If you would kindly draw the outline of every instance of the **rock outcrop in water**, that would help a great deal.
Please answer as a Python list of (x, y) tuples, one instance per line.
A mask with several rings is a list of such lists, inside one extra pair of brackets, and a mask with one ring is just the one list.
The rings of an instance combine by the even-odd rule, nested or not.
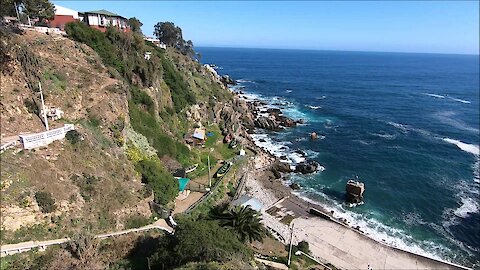
[(365, 186), (364, 183), (352, 180), (349, 180), (346, 185), (347, 198), (347, 202), (350, 203), (360, 203), (363, 199), (363, 194), (365, 190)]
[(313, 160), (309, 160), (304, 162), (303, 162), (296, 165), (295, 171), (299, 173), (306, 174), (317, 172), (320, 168), (321, 167), (319, 163)]

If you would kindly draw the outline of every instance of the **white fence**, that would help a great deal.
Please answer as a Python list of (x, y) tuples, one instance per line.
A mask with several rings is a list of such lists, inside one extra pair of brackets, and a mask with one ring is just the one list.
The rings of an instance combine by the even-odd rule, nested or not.
[(31, 149), (39, 147), (48, 145), (54, 141), (64, 139), (67, 132), (75, 129), (73, 124), (65, 124), (64, 127), (59, 128), (39, 133), (24, 135), (19, 135), (21, 141), (23, 145), (24, 149)]

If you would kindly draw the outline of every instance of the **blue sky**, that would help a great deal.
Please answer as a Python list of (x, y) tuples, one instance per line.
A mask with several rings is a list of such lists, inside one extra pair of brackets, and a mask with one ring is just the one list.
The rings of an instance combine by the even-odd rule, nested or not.
[(359, 1), (347, 2), (308, 1), (302, 2), (273, 1), (259, 2), (232, 1), (227, 2), (215, 1), (198, 2), (140, 1), (52, 1), (56, 4), (80, 11), (106, 9), (126, 17), (138, 17), (143, 23), (143, 33), (152, 36), (154, 25), (160, 21), (171, 21), (182, 28), (184, 38), (192, 40), (196, 46), (271, 48), (369, 51), (412, 52), (479, 54), (479, 1), (458, 2), (432, 1), (422, 2), (408, 1), (374, 2)]

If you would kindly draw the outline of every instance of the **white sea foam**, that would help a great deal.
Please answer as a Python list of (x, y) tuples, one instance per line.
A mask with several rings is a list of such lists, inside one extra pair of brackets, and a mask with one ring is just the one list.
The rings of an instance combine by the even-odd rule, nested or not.
[(452, 100), (466, 104), (470, 104), (471, 103), (470, 101), (457, 98), (450, 97), (451, 101)]
[(478, 145), (470, 144), (465, 143), (458, 140), (456, 140), (449, 138), (443, 138), (444, 141), (455, 145), (459, 148), (464, 151), (472, 154), (478, 156), (480, 156), (480, 149)]
[(311, 109), (316, 110), (322, 108), (319, 106), (313, 106), (309, 105), (308, 107)]
[(369, 133), (374, 136), (375, 136), (389, 140), (391, 140), (395, 139), (397, 135), (396, 134), (380, 133)]
[(256, 82), (246, 79), (239, 79), (235, 81), (238, 83), (254, 83)]
[(408, 130), (407, 125), (397, 123), (393, 122), (389, 121), (391, 122), (387, 122), (387, 124), (391, 125), (398, 129), (403, 133), (408, 133)]
[(286, 90), (286, 93), (292, 93), (292, 90)]
[(314, 99), (321, 100), (322, 100), (326, 98), (326, 97), (324, 94), (323, 96), (317, 97)]
[(422, 93), (425, 95), (437, 98), (444, 98), (446, 97), (441, 95), (429, 93)]
[(480, 156), (472, 166), (474, 179), (473, 179), (476, 184), (480, 183)]
[(251, 136), (255, 143), (255, 144), (264, 149), (271, 154), (279, 158), (286, 155), (287, 159), (286, 162), (294, 164), (302, 162), (306, 160), (301, 154), (292, 151), (288, 145), (292, 142), (275, 142), (266, 134), (252, 134)]
[(479, 211), (479, 204), (472, 198), (461, 198), (461, 205), (455, 211), (454, 209), (454, 214), (459, 217), (464, 218), (468, 217), (471, 213), (475, 213)]

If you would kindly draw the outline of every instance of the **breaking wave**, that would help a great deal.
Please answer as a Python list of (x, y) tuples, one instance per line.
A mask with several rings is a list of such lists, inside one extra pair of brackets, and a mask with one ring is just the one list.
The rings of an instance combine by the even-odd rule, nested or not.
[(456, 140), (449, 138), (443, 138), (444, 141), (455, 145), (459, 148), (464, 151), (472, 154), (476, 156), (480, 156), (480, 149), (478, 145), (470, 144), (465, 143), (458, 140)]

